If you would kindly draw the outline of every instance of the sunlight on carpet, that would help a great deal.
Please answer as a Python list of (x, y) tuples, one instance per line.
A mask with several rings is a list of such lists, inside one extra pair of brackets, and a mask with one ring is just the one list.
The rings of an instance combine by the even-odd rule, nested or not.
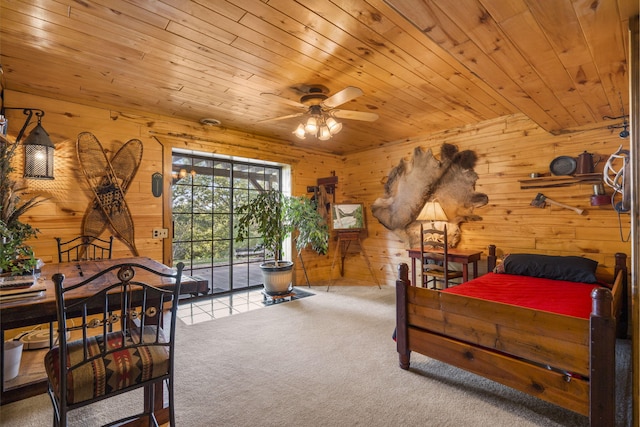
[(274, 297), (269, 296), (263, 293), (262, 289), (255, 289), (248, 291), (240, 291), (235, 293), (210, 297), (190, 302), (188, 301), (180, 304), (177, 315), (182, 322), (187, 325), (194, 325), (200, 323), (222, 318), (274, 305), (277, 305), (304, 298), (315, 294), (295, 287), (290, 294)]

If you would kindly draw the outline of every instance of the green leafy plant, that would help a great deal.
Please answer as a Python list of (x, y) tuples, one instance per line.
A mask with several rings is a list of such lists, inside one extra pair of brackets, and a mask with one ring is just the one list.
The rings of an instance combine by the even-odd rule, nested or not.
[(34, 196), (23, 200), (26, 188), (20, 187), (16, 181), (12, 179), (11, 175), (13, 171), (12, 162), (16, 152), (17, 144), (10, 143), (7, 139), (0, 135), (0, 262), (0, 269), (2, 273), (21, 274), (32, 272), (37, 263), (32, 248), (24, 244), (25, 240), (36, 237), (38, 230), (18, 220), (22, 214), (45, 200), (38, 196)]
[(276, 266), (281, 258), (282, 241), (292, 232), (293, 228), (286, 215), (288, 202), (287, 197), (280, 192), (275, 190), (269, 190), (259, 193), (245, 204), (240, 206), (236, 210), (236, 220), (235, 224), (236, 234), (235, 242), (242, 242), (252, 236), (262, 236), (263, 242), (267, 250), (274, 254)]
[(296, 238), (295, 236), (296, 247), (299, 252), (309, 246), (319, 254), (324, 255), (328, 252), (329, 232), (329, 227), (324, 219), (317, 210), (317, 206), (315, 202), (304, 196), (299, 196), (289, 198), (288, 217), (294, 229), (298, 231)]
[(37, 262), (33, 250), (30, 246), (24, 244), (25, 240), (35, 237), (38, 231), (29, 225), (15, 220), (12, 228), (7, 227), (4, 221), (0, 220), (0, 272), (12, 275), (19, 275), (31, 272), (35, 269)]
[(309, 245), (320, 254), (326, 254), (328, 247), (329, 232), (327, 224), (317, 211), (313, 202), (304, 196), (294, 197), (289, 197), (276, 190), (268, 190), (258, 194), (236, 210), (236, 242), (243, 242), (251, 236), (262, 236), (263, 242), (268, 251), (274, 254), (276, 265), (281, 258), (282, 242), (295, 230), (299, 231), (295, 237), (296, 247), (299, 252)]

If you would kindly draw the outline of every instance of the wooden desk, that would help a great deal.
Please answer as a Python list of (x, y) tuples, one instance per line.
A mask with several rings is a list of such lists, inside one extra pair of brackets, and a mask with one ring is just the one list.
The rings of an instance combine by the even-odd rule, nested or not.
[[(464, 250), (453, 248), (448, 250), (448, 262), (462, 263), (463, 282), (469, 281), (468, 266), (471, 263), (473, 267), (473, 278), (478, 277), (478, 262), (481, 258), (482, 251)], [(411, 259), (412, 269), (412, 285), (416, 286), (417, 283), (416, 278), (416, 260), (421, 260), (421, 252), (420, 248), (413, 248), (408, 250), (408, 254)]]
[[(74, 262), (68, 263), (50, 264), (43, 266), (39, 283), (44, 283), (46, 287), (45, 297), (28, 299), (7, 301), (0, 303), (0, 355), (3, 355), (5, 330), (58, 321), (57, 320), (54, 284), (51, 278), (55, 273), (61, 273), (65, 275), (65, 285), (71, 285), (87, 278), (112, 265), (124, 263), (138, 263), (154, 269), (169, 271), (169, 267), (147, 257), (135, 257), (106, 260)], [(0, 368), (0, 384), (2, 384), (0, 399), (2, 404), (8, 403), (46, 392), (47, 382), (45, 377), (38, 377), (34, 378), (21, 370), (17, 378), (5, 382)], [(205, 281), (182, 275), (181, 293), (187, 294), (207, 292), (209, 284)], [(148, 276), (155, 278), (146, 282), (159, 287), (170, 285), (169, 281), (161, 283), (154, 283), (158, 276)], [(145, 282), (145, 273), (141, 269), (136, 276), (141, 280)], [(23, 362), (25, 357), (25, 352), (41, 352), (43, 358), (45, 353), (41, 350), (24, 350), (23, 355)], [(106, 274), (104, 282), (106, 283), (109, 275)], [(79, 293), (78, 298), (83, 297)]]

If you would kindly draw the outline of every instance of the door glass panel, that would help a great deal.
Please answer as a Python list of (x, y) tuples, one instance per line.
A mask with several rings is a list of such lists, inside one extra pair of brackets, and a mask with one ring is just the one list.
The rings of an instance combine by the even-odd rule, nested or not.
[(262, 238), (256, 230), (252, 230), (249, 239), (241, 243), (234, 243), (234, 209), (266, 189), (281, 189), (282, 168), (196, 155), (173, 153), (172, 178), (173, 251), (174, 263), (185, 262), (185, 274), (199, 277), (208, 281), (210, 293), (216, 294), (254, 286), (262, 286), (262, 276), (259, 265), (274, 254), (265, 253)]

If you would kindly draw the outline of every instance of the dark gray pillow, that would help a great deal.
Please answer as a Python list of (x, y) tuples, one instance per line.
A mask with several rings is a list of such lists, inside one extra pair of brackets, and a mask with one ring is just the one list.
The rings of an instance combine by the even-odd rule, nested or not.
[(598, 281), (595, 274), (598, 262), (587, 258), (576, 256), (556, 256), (533, 254), (510, 254), (503, 260), (504, 272), (508, 274), (513, 274), (552, 279), (586, 283), (597, 283)]

